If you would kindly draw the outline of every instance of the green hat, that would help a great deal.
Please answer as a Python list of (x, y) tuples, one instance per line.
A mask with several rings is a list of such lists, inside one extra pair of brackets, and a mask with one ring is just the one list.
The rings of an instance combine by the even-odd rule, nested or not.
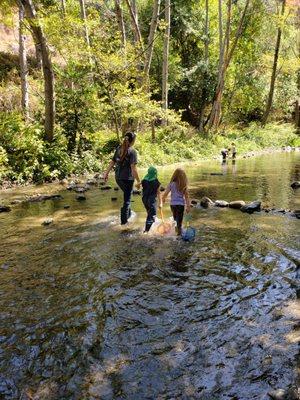
[(148, 169), (148, 171), (144, 178), (144, 180), (151, 181), (155, 181), (153, 180), (157, 179), (157, 169), (155, 167), (151, 166)]

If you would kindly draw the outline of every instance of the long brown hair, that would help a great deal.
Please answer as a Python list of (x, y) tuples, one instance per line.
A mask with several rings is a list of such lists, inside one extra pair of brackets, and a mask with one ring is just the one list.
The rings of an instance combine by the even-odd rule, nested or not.
[(127, 154), (129, 147), (134, 143), (136, 136), (133, 132), (127, 132), (124, 137), (124, 139), (121, 145), (120, 159), (122, 163), (123, 162)]
[(184, 170), (180, 168), (177, 168), (174, 172), (171, 178), (171, 181), (169, 182), (175, 182), (176, 184), (177, 190), (182, 193), (184, 193), (187, 191), (188, 187), (188, 182), (186, 174)]

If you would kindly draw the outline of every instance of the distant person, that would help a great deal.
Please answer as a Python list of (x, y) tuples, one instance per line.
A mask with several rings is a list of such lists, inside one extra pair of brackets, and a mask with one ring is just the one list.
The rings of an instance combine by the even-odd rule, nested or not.
[(174, 220), (176, 221), (176, 232), (179, 237), (182, 233), (182, 225), (185, 208), (186, 206), (186, 212), (189, 213), (190, 211), (190, 202), (188, 190), (188, 182), (186, 174), (184, 170), (178, 167), (174, 172), (168, 185), (162, 197), (162, 202), (164, 203), (169, 193), (171, 192), (171, 200), (170, 205)]
[(237, 154), (235, 143), (231, 143), (231, 150), (232, 156), (232, 160), (235, 160), (236, 158), (236, 152)]
[(225, 163), (228, 155), (228, 150), (225, 148), (224, 147), (221, 151), (222, 158), (222, 162)]
[(159, 200), (159, 206), (161, 206), (160, 181), (158, 181), (157, 174), (157, 170), (154, 166), (150, 166), (147, 173), (141, 182), (143, 190), (142, 196), (142, 200), (144, 205), (147, 212), (147, 215), (144, 232), (149, 232), (152, 225), (155, 221), (155, 217), (157, 212), (157, 197)]
[(133, 132), (129, 132), (125, 134), (123, 142), (116, 150), (112, 159), (106, 171), (103, 176), (104, 180), (107, 181), (109, 173), (115, 165), (115, 176), (116, 182), (122, 191), (123, 191), (124, 197), (123, 205), (121, 209), (121, 225), (126, 225), (131, 215), (131, 208), (130, 208), (132, 189), (133, 191), (134, 180), (138, 181), (137, 182), (137, 188), (141, 187), (140, 186), (140, 181), (136, 166), (137, 164), (137, 153), (133, 146), (135, 142), (136, 136)]

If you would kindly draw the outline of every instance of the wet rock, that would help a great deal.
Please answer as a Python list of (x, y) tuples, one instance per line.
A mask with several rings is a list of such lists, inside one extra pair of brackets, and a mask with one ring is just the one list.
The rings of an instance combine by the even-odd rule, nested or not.
[(27, 202), (40, 202), (48, 200), (53, 200), (62, 199), (62, 196), (58, 194), (53, 194), (55, 195), (40, 195), (29, 197), (27, 200)]
[(119, 189), (119, 187), (114, 187), (114, 191), (118, 191)]
[(141, 190), (135, 189), (132, 191), (133, 196), (134, 195), (140, 195), (141, 194)]
[(252, 202), (247, 204), (240, 208), (241, 211), (244, 212), (251, 214), (256, 211), (260, 211), (261, 209), (261, 202), (259, 201), (254, 201)]
[(295, 210), (292, 215), (298, 219), (300, 219), (300, 210)]
[(221, 200), (216, 200), (215, 202), (215, 206), (219, 207), (224, 208), (229, 206), (229, 203), (227, 201)]
[(279, 209), (278, 212), (279, 213), (285, 214), (287, 211), (288, 210), (283, 209)]
[(69, 209), (70, 207), (70, 205), (64, 205), (64, 209)]
[(281, 389), (276, 389), (278, 390), (273, 390), (269, 392), (268, 391), (268, 395), (271, 399), (276, 400), (299, 400), (298, 394), (296, 389), (289, 389), (285, 390)]
[(23, 202), (23, 201), (19, 199), (14, 199), (16, 200), (13, 200), (9, 203), (12, 205), (19, 204)]
[(113, 188), (111, 186), (107, 185), (105, 186), (103, 186), (99, 189), (105, 191), (107, 190), (111, 190)]
[(117, 197), (113, 197), (112, 196), (111, 201), (117, 201)]
[(87, 185), (97, 185), (97, 183), (98, 183), (96, 179), (88, 179), (86, 182)]
[(207, 197), (203, 197), (200, 201), (200, 205), (204, 208), (208, 208), (213, 206), (214, 204), (214, 203), (211, 199)]
[(3, 205), (0, 205), (0, 213), (5, 212), (10, 212), (11, 211), (11, 207)]
[(71, 184), (69, 185), (65, 188), (69, 191), (72, 191), (76, 186), (74, 183), (73, 185)]
[(88, 190), (87, 187), (75, 187), (74, 190), (76, 193), (83, 193)]
[(209, 174), (212, 176), (223, 176), (223, 173), (215, 172)]
[(229, 203), (229, 207), (235, 209), (239, 209), (244, 206), (245, 206), (246, 203), (242, 200), (236, 200), (238, 201), (233, 201)]
[(42, 224), (42, 225), (47, 226), (48, 226), (53, 223), (53, 218), (49, 218), (45, 220), (44, 220)]
[(299, 188), (300, 186), (300, 181), (296, 181), (292, 183), (291, 186), (293, 189)]
[(76, 200), (81, 201), (85, 201), (86, 200), (86, 196), (83, 194), (79, 194), (76, 196)]
[(198, 203), (198, 201), (194, 199), (192, 199), (191, 202), (192, 205), (197, 205)]
[(266, 213), (268, 213), (272, 210), (268, 208), (262, 210)]

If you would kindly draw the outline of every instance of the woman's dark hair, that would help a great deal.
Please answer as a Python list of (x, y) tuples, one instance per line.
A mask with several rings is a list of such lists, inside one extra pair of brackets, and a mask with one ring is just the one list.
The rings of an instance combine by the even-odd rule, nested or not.
[(124, 137), (123, 143), (122, 143), (121, 147), (120, 160), (123, 162), (127, 154), (129, 148), (131, 144), (135, 141), (136, 135), (135, 133), (131, 132), (127, 132)]

